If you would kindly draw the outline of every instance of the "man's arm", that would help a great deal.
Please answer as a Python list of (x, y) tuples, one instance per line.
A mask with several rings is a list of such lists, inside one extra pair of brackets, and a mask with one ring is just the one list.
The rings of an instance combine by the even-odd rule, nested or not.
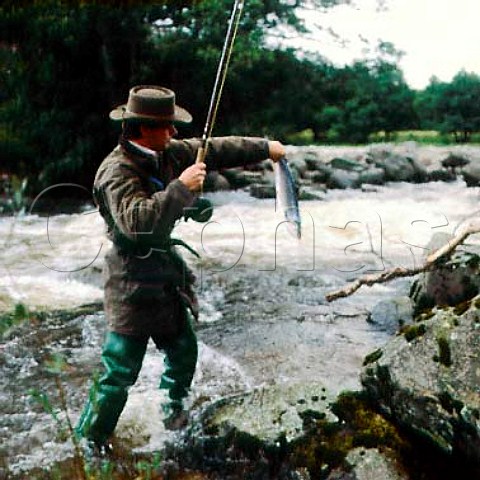
[[(207, 166), (205, 163), (201, 162), (192, 165), (184, 170), (178, 179), (191, 191), (194, 192), (200, 190), (206, 177)], [(275, 163), (285, 156), (285, 148), (279, 141), (268, 141), (268, 155)]]
[[(283, 145), (279, 142), (256, 137), (248, 137), (231, 136), (227, 137), (213, 137), (208, 142), (208, 147), (205, 162), (207, 171), (228, 168), (243, 167), (257, 163), (268, 158), (272, 155), (272, 160), (277, 161), (285, 153)], [(195, 162), (197, 152), (201, 144), (200, 139), (188, 139), (184, 140), (173, 140), (166, 151), (174, 156), (182, 171)]]

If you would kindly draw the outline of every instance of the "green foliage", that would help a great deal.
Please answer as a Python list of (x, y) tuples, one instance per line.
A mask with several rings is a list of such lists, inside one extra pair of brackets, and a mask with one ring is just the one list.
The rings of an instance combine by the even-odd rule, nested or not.
[(395, 131), (388, 134), (384, 131), (380, 131), (369, 135), (368, 141), (374, 143), (391, 141), (400, 143), (408, 141), (414, 141), (420, 144), (429, 145), (447, 145), (451, 143), (450, 135), (443, 134), (435, 130), (398, 130), (400, 131)]
[(413, 341), (413, 340), (422, 336), (426, 333), (426, 328), (424, 324), (420, 323), (421, 324), (416, 324), (408, 326), (403, 330), (403, 332), (405, 339), (409, 342)]
[(383, 354), (383, 353), (382, 349), (377, 349), (365, 357), (363, 362), (362, 365), (365, 366), (375, 362), (380, 359)]
[(445, 366), (450, 367), (452, 364), (451, 351), (448, 339), (445, 335), (441, 335), (436, 338), (439, 350), (438, 361)]
[(341, 465), (348, 452), (353, 448), (361, 446), (367, 448), (392, 449), (399, 453), (408, 449), (408, 444), (394, 425), (390, 423), (373, 409), (365, 395), (357, 392), (342, 392), (331, 407), (333, 413), (338, 417), (339, 421), (335, 423), (329, 423), (322, 419), (311, 419), (308, 433), (305, 438), (292, 446), (292, 452), (291, 456), (293, 464), (307, 467), (308, 471), (316, 478), (326, 478), (331, 471)]
[(314, 141), (314, 132), (310, 127), (301, 131), (290, 134), (286, 136), (286, 140), (289, 144), (296, 145), (311, 145)]
[(161, 463), (161, 455), (159, 452), (155, 452), (151, 460), (139, 460), (136, 464), (137, 471), (141, 474), (141, 478), (145, 480), (152, 480), (155, 476), (156, 472), (160, 469)]
[(429, 86), (417, 96), (415, 105), (420, 117), (421, 123), (424, 128), (434, 128), (445, 134), (451, 134), (457, 143), (470, 142), (473, 132), (480, 131), (480, 76), (462, 71), (453, 78), (451, 83), (443, 83), (434, 78), (430, 82)]
[(26, 320), (30, 319), (30, 313), (27, 306), (22, 303), (17, 303), (11, 312), (4, 313), (0, 315), (0, 336), (4, 336), (7, 331), (12, 327), (20, 324)]
[(32, 397), (34, 401), (38, 403), (46, 413), (48, 413), (54, 420), (58, 427), (62, 437), (65, 439), (67, 438), (66, 429), (62, 421), (58, 415), (58, 411), (54, 407), (50, 401), (49, 397), (44, 393), (36, 389), (32, 389), (27, 393)]
[[(328, 96), (335, 99), (335, 103), (327, 104), (320, 112), (318, 117), (320, 128), (324, 131), (323, 138), (330, 142), (366, 143), (371, 133), (381, 130), (385, 132), (386, 140), (390, 140), (390, 136), (394, 131), (414, 126), (416, 122), (416, 117), (413, 108), (413, 92), (407, 85), (400, 70), (390, 57), (394, 54), (395, 50), (388, 50), (389, 56), (384, 54), (385, 44), (380, 45), (381, 54), (377, 60), (370, 62), (356, 62), (351, 66), (332, 73), (332, 84)], [(341, 90), (336, 92), (340, 84)]]
[[(32, 2), (3, 2), (0, 8), (0, 62), (5, 68), (0, 69), (0, 163), (7, 172), (29, 177), (29, 193), (33, 194), (57, 181), (80, 183), (89, 188), (99, 163), (115, 144), (117, 133), (108, 120), (108, 112), (126, 99), (129, 88), (135, 84), (163, 84), (176, 89), (180, 103), (192, 111), (194, 122), (179, 133), (183, 135), (201, 135), (232, 4), (231, 0), (173, 1), (118, 1), (100, 2), (44, 0)], [(293, 143), (368, 143), (371, 133), (383, 131), (385, 141), (395, 140), (394, 132), (421, 127), (454, 136), (459, 141), (470, 141), (474, 131), (479, 131), (479, 77), (462, 72), (448, 85), (433, 80), (425, 91), (416, 93), (409, 89), (398, 66), (402, 54), (391, 43), (379, 42), (376, 60), (358, 62), (338, 69), (319, 56), (299, 56), (297, 51), (267, 48), (265, 39), (271, 29), (285, 24), (302, 34), (306, 29), (294, 10), (300, 5), (318, 9), (349, 2), (342, 0), (296, 0), (292, 2), (249, 0), (243, 12), (215, 128), (214, 135), (234, 134), (267, 136)]]

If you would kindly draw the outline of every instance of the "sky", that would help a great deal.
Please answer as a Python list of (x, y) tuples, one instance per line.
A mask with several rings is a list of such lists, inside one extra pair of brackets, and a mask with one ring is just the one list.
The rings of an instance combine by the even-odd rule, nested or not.
[[(404, 55), (399, 64), (410, 87), (416, 89), (422, 89), (427, 86), (431, 77), (435, 76), (442, 81), (448, 82), (462, 69), (480, 75), (480, 0), (384, 0), (385, 7), (378, 8), (378, 0), (354, 0), (357, 6), (339, 6), (329, 9), (325, 12), (304, 11), (306, 22), (314, 31), (309, 35), (289, 41), (292, 45), (319, 52), (337, 65), (349, 64), (355, 59), (367, 58), (368, 54), (365, 50), (368, 46), (365, 39), (374, 47), (379, 40), (392, 42), (397, 50), (403, 51)], [(331, 27), (345, 43), (325, 33)]]

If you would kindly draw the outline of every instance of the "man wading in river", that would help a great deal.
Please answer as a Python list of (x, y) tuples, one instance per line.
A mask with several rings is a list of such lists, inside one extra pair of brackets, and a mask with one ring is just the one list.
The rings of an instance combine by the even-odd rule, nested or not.
[(191, 208), (196, 200), (195, 192), (201, 189), (207, 170), (243, 166), (270, 158), (276, 162), (285, 155), (282, 143), (259, 138), (227, 137), (210, 139), (205, 162), (194, 163), (201, 143), (199, 139), (177, 140), (171, 138), (177, 133), (175, 123), (190, 123), (192, 117), (188, 112), (175, 104), (175, 92), (159, 86), (137, 86), (130, 90), (128, 103), (110, 112), (110, 119), (123, 122), (123, 129), (119, 144), (100, 165), (94, 183), (94, 197), (107, 227), (107, 234), (113, 244), (105, 259), (105, 314), (109, 327), (102, 350), (102, 360), (106, 371), (93, 388), (76, 428), (77, 433), (86, 439), (91, 454), (101, 456), (110, 452), (109, 440), (127, 400), (128, 388), (136, 382), (150, 337), (165, 354), (165, 367), (159, 387), (167, 392), (168, 399), (162, 408), (165, 427), (171, 429), (184, 428), (188, 418), (182, 402), (188, 394), (197, 363), (197, 340), (191, 324), (198, 315), (196, 299), (192, 289), (194, 277), (173, 245), (189, 246), (169, 237), (175, 225)]

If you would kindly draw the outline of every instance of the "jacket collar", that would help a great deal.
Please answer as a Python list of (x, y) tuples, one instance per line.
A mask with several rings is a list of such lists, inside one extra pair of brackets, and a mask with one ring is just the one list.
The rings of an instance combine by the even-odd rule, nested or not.
[(142, 168), (148, 171), (155, 171), (159, 170), (160, 160), (162, 156), (162, 152), (157, 152), (132, 141), (122, 137), (120, 140), (120, 146), (123, 152), (130, 158), (134, 161)]

